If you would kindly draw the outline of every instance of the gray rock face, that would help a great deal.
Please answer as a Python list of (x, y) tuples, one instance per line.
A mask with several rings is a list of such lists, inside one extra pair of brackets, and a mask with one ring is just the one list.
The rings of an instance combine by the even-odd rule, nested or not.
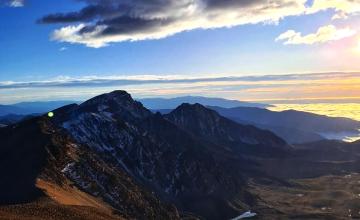
[[(2, 205), (29, 202), (36, 200), (44, 195), (35, 185), (37, 180), (45, 181), (64, 188), (71, 188), (75, 187), (88, 194), (97, 198), (101, 198), (107, 205), (117, 211), (119, 215), (127, 219), (179, 219), (176, 207), (164, 204), (154, 195), (142, 186), (138, 184), (125, 172), (112, 165), (98, 156), (96, 152), (72, 139), (68, 134), (55, 125), (46, 116), (31, 119), (6, 128), (0, 129), (0, 140), (1, 138), (0, 151), (2, 157), (0, 161), (0, 175), (7, 177), (0, 184), (0, 196)], [(41, 212), (38, 209), (34, 212)]]
[(197, 137), (217, 144), (221, 146), (226, 146), (230, 148), (235, 152), (250, 153), (256, 156), (262, 156), (270, 157), (274, 153), (278, 154), (281, 151), (290, 150), (290, 147), (283, 140), (267, 130), (262, 130), (250, 125), (242, 125), (221, 116), (216, 112), (205, 107), (199, 104), (183, 104), (171, 112), (163, 117), (172, 122), (184, 130)]
[[(78, 106), (70, 106), (54, 111), (57, 116), (56, 123), (63, 128), (79, 143), (86, 145), (106, 162), (124, 171), (137, 181), (154, 191), (166, 200), (172, 202), (185, 209), (196, 206), (191, 201), (198, 204), (207, 203), (220, 203), (225, 211), (215, 211), (220, 215), (231, 216), (237, 212), (226, 203), (234, 195), (240, 195), (245, 193), (243, 189), (244, 183), (244, 176), (238, 166), (243, 161), (239, 158), (235, 157), (226, 149), (219, 148), (213, 143), (200, 141), (159, 114), (153, 114), (139, 103), (133, 100), (130, 95), (122, 91), (116, 91), (111, 93), (96, 97)], [(218, 152), (226, 156), (220, 156), (214, 153), (216, 147)], [(253, 140), (249, 138), (248, 142)]]

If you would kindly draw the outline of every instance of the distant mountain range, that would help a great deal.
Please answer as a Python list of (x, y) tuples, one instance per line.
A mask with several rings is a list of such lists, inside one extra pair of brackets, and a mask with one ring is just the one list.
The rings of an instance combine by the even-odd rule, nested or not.
[[(139, 99), (140, 103), (141, 101), (145, 107), (149, 109), (173, 109), (182, 104), (183, 103), (190, 103), (192, 104), (199, 103), (203, 105), (216, 106), (227, 108), (243, 106), (265, 108), (272, 105), (257, 103), (243, 102), (235, 100), (231, 100), (219, 98), (213, 98), (197, 96), (183, 96), (185, 97), (180, 97), (168, 99), (162, 98), (157, 98)], [(68, 101), (54, 101), (32, 102), (23, 102), (10, 105), (0, 105), (0, 116), (11, 114), (16, 115), (23, 115), (43, 113), (47, 112), (60, 107), (74, 103), (82, 103), (79, 101)]]
[(360, 122), (346, 118), (329, 117), (300, 111), (290, 110), (279, 112), (275, 112), (265, 109), (241, 107), (233, 108), (209, 107), (224, 116), (240, 123), (247, 124), (251, 124), (261, 128), (268, 129), (277, 134), (291, 143), (300, 143), (317, 141), (326, 138), (325, 133), (339, 133), (344, 132), (355, 133), (359, 133)]
[(24, 115), (35, 114), (44, 113), (63, 106), (70, 104), (75, 102), (73, 101), (47, 101), (45, 102), (23, 102), (10, 105), (0, 105), (0, 116), (11, 115)]
[[(255, 126), (259, 128), (270, 130), (285, 140), (289, 143), (295, 144), (318, 141), (327, 139), (327, 134), (346, 133), (359, 134), (360, 122), (346, 118), (341, 118), (329, 117), (301, 111), (290, 110), (279, 112), (272, 111), (265, 109), (253, 107), (246, 107), (224, 108), (216, 106), (206, 106), (209, 108), (216, 111), (221, 115), (232, 120), (242, 124)], [(164, 114), (166, 114), (172, 111), (171, 109), (161, 109), (152, 111)]]
[(13, 124), (25, 119), (26, 119), (40, 115), (40, 114), (21, 115), (11, 114), (7, 114), (9, 115), (1, 116), (0, 117), (0, 124), (2, 124), (4, 126)]
[(230, 108), (243, 106), (244, 107), (251, 107), (266, 108), (272, 105), (258, 103), (244, 102), (236, 100), (231, 100), (220, 98), (214, 98), (198, 96), (182, 96), (184, 97), (168, 98), (170, 99), (162, 98), (156, 98), (138, 99), (146, 108), (151, 109), (174, 109), (180, 105), (184, 103), (194, 104), (197, 103), (207, 106), (217, 106), (225, 108)]
[[(266, 104), (252, 103), (243, 102), (218, 98), (212, 98), (196, 96), (186, 96), (169, 99), (158, 98), (146, 99), (140, 99), (144, 106), (153, 111), (158, 111), (164, 114), (168, 113), (177, 107), (184, 103), (194, 104), (196, 103), (201, 104), (216, 111), (225, 117), (242, 124), (252, 125), (263, 129), (270, 130), (288, 142), (294, 144), (317, 141), (327, 139), (343, 139), (345, 134), (355, 135), (359, 134), (360, 122), (345, 118), (334, 118), (303, 112), (291, 110), (280, 112), (275, 112), (265, 109)], [(39, 114), (44, 113), (68, 104), (75, 103), (72, 101), (51, 101), (49, 102), (26, 102), (5, 106), (0, 106), (0, 123), (3, 126), (19, 121), (29, 114)], [(257, 106), (255, 107), (247, 107), (249, 106)]]
[[(183, 104), (166, 114), (154, 113), (135, 100), (126, 91), (115, 91), (95, 97), (80, 104), (72, 104), (53, 110), (55, 116), (50, 118), (46, 115), (33, 117), (0, 129), (0, 177), (4, 177), (0, 183), (0, 212), (5, 216), (26, 217), (26, 213), (19, 210), (30, 210), (34, 219), (49, 219), (49, 215), (61, 215), (76, 219), (232, 219), (249, 210), (254, 211), (259, 219), (317, 219), (341, 219), (341, 215), (320, 210), (304, 209), (291, 203), (274, 199), (275, 203), (267, 199), (276, 197), (278, 192), (270, 187), (305, 190), (306, 187), (298, 188), (293, 179), (349, 174), (358, 171), (360, 166), (360, 141), (350, 144), (333, 141), (324, 141), (300, 145), (291, 145), (270, 131), (239, 123), (221, 115), (216, 111), (199, 104)], [(326, 120), (318, 118), (319, 122), (330, 123)], [(313, 126), (316, 131), (323, 126)]]
[[(0, 105), (0, 123), (2, 126), (14, 123), (19, 121), (29, 115), (43, 114), (50, 111), (61, 107), (67, 105), (75, 103), (82, 103), (79, 101), (45, 101), (41, 102), (23, 102), (10, 105)], [(159, 98), (145, 99), (139, 99), (146, 107), (150, 109), (159, 108), (175, 108), (183, 103), (200, 103), (204, 105), (212, 105), (226, 108), (230, 107), (247, 106), (254, 106), (262, 108), (270, 106), (266, 104), (254, 103), (243, 102), (234, 100), (230, 100), (218, 98), (212, 98), (197, 96), (186, 96), (182, 97), (168, 99)]]

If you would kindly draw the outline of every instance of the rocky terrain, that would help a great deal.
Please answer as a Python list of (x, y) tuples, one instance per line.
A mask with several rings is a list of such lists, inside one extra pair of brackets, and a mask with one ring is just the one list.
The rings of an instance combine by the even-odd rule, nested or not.
[[(77, 215), (77, 212), (73, 213), (71, 207), (61, 205), (77, 205), (96, 208), (103, 207), (110, 213), (114, 213), (124, 218), (154, 219), (158, 216), (163, 216), (163, 219), (178, 219), (178, 214), (175, 207), (164, 204), (150, 192), (145, 190), (137, 184), (123, 171), (112, 166), (101, 159), (89, 148), (75, 142), (71, 138), (56, 127), (45, 117), (35, 118), (0, 130), (0, 137), (2, 141), (1, 148), (0, 171), (2, 175), (8, 177), (0, 182), (1, 189), (0, 196), (2, 205), (29, 203), (25, 208), (38, 207), (39, 203), (31, 204), (42, 198), (50, 198), (59, 208), (60, 215), (69, 211), (71, 215)], [(5, 206), (4, 211), (13, 210), (11, 206)], [(49, 212), (50, 207), (43, 207), (43, 202), (39, 205)], [(54, 192), (48, 192), (55, 187), (59, 189)], [(84, 192), (78, 196), (75, 192)], [(55, 195), (62, 195), (63, 199)]]
[(360, 202), (359, 185), (360, 177), (358, 173), (351, 173), (342, 175), (331, 175), (314, 178), (291, 180), (293, 187), (277, 186), (266, 186), (250, 181), (250, 190), (254, 195), (258, 196), (260, 201), (255, 209), (258, 211), (260, 219), (296, 219), (300, 220), (305, 219), (336, 219), (340, 220), (351, 219), (360, 219)]
[[(231, 219), (250, 209), (258, 213), (258, 217), (272, 219), (269, 217), (319, 219), (323, 216), (341, 220), (345, 212), (336, 215), (325, 211), (315, 205), (317, 192), (328, 176), (338, 176), (339, 184), (329, 185), (322, 195), (324, 200), (330, 199), (331, 192), (336, 191), (341, 187), (340, 181), (352, 172), (355, 177), (359, 167), (359, 143), (348, 144), (334, 141), (323, 141), (300, 145), (291, 145), (271, 132), (249, 125), (243, 125), (226, 118), (199, 104), (184, 104), (167, 114), (153, 113), (124, 91), (113, 91), (93, 98), (79, 105), (73, 104), (62, 107), (53, 111), (54, 117), (42, 116), (27, 119), (0, 129), (0, 173), (4, 178), (0, 183), (0, 213), (3, 218), (26, 219), (139, 219)], [(350, 191), (357, 185), (354, 179), (351, 187), (343, 188), (346, 195), (338, 198), (346, 203), (355, 192)], [(293, 197), (294, 192), (305, 195), (293, 208), (284, 201)], [(337, 203), (332, 202), (325, 207), (341, 206)]]

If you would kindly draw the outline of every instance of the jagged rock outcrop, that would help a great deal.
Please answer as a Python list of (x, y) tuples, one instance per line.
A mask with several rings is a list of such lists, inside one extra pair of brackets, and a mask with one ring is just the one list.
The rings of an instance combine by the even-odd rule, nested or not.
[[(87, 146), (77, 142), (64, 131), (52, 123), (48, 118), (44, 116), (19, 123), (0, 130), (1, 146), (0, 174), (7, 177), (0, 181), (0, 196), (2, 205), (24, 203), (35, 201), (45, 196), (46, 192), (40, 189), (44, 184), (38, 185), (39, 182), (48, 184), (69, 190), (79, 190), (87, 193), (88, 200), (97, 198), (104, 207), (110, 206), (105, 210), (112, 210), (120, 217), (127, 219), (180, 219), (175, 207), (161, 202), (156, 196), (134, 181), (127, 173), (105, 161)], [(70, 215), (74, 213), (66, 213)]]
[(266, 130), (262, 130), (250, 125), (242, 125), (221, 116), (216, 112), (199, 104), (182, 104), (170, 113), (165, 115), (164, 117), (192, 135), (205, 141), (214, 143), (221, 146), (228, 146), (233, 151), (242, 154), (250, 154), (254, 156), (265, 156), (263, 157), (280, 156), (286, 154), (291, 148), (286, 142), (272, 133)]
[[(139, 103), (135, 101), (125, 91), (114, 91), (114, 92), (96, 97), (79, 105), (72, 105), (56, 110), (53, 121), (67, 132), (79, 143), (86, 145), (108, 164), (124, 171), (137, 181), (155, 192), (166, 201), (172, 202), (182, 209), (192, 211), (206, 215), (204, 208), (196, 208), (205, 204), (216, 207), (219, 203), (225, 211), (215, 211), (220, 215), (236, 215), (236, 209), (228, 204), (233, 196), (246, 194), (244, 187), (244, 176), (237, 165), (242, 161), (225, 151), (221, 154), (230, 156), (220, 156), (213, 151), (217, 146), (209, 142), (204, 142), (195, 138), (158, 114), (153, 114)], [(248, 202), (253, 202), (251, 198)]]

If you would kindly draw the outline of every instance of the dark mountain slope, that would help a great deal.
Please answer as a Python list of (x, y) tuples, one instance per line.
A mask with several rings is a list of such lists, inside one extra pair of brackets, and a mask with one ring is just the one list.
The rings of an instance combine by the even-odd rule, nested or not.
[[(89, 217), (94, 210), (101, 211), (88, 219), (101, 219), (107, 216), (117, 218), (113, 212), (126, 219), (179, 219), (176, 209), (163, 202), (175, 204), (180, 211), (207, 219), (230, 219), (250, 209), (256, 211), (261, 219), (271, 219), (275, 216), (285, 219), (290, 215), (273, 208), (275, 199), (264, 203), (268, 193), (276, 197), (276, 191), (268, 192), (270, 188), (289, 187), (298, 187), (287, 180), (293, 178), (316, 177), (332, 174), (342, 175), (359, 171), (359, 143), (349, 144), (338, 142), (320, 142), (307, 145), (288, 146), (283, 140), (272, 133), (255, 127), (242, 125), (221, 116), (217, 113), (198, 104), (194, 105), (185, 104), (167, 115), (154, 114), (132, 99), (130, 95), (123, 91), (115, 91), (110, 93), (98, 96), (79, 105), (72, 104), (53, 111), (54, 117), (37, 117), (0, 129), (0, 176), (9, 176), (8, 180), (1, 182), (0, 198), (6, 206), (0, 206), (0, 212), (10, 216), (15, 209), (8, 203), (15, 203), (25, 210), (33, 209), (42, 210), (46, 213), (52, 209), (59, 210), (61, 216), (78, 216), (86, 213)], [(252, 187), (256, 187), (255, 196), (251, 193)], [(81, 210), (72, 210), (74, 205)], [(31, 204), (20, 204), (30, 200)], [(53, 201), (43, 203), (43, 199)]]
[(0, 193), (1, 203), (10, 203), (25, 202), (33, 199), (40, 195), (40, 191), (35, 186), (36, 178), (46, 164), (47, 156), (46, 148), (50, 142), (50, 137), (42, 133), (41, 128), (36, 120), (30, 120), (15, 126), (0, 129), (0, 138), (1, 142), (0, 153), (0, 172), (2, 177), (7, 177), (0, 180)]
[(77, 143), (51, 123), (48, 119), (44, 118), (36, 118), (22, 122), (19, 124), (0, 129), (1, 150), (0, 170), (0, 174), (7, 177), (1, 183), (0, 197), (3, 204), (21, 203), (35, 201), (36, 199), (44, 197), (47, 192), (39, 189), (36, 184), (40, 181), (46, 182), (62, 188), (75, 186), (78, 189), (87, 193), (87, 198), (96, 197), (101, 199), (104, 204), (108, 204), (121, 216), (128, 218), (151, 219), (159, 219), (159, 215), (163, 219), (177, 219), (177, 213), (175, 208), (164, 205), (150, 193), (145, 190), (134, 182), (126, 173), (112, 166), (101, 159), (89, 147)]
[(287, 179), (294, 178), (315, 178), (327, 175), (342, 175), (352, 173), (360, 173), (360, 142), (348, 143), (340, 141), (334, 141), (326, 140), (298, 145), (294, 145), (295, 150), (292, 157), (282, 158), (280, 159), (282, 160), (264, 159), (258, 163), (262, 165), (262, 169), (269, 175)]
[(291, 148), (286, 143), (286, 142), (269, 131), (259, 129), (253, 126), (247, 125), (242, 125), (221, 116), (216, 112), (205, 107), (199, 104), (183, 104), (164, 117), (192, 135), (205, 141), (214, 143), (221, 146), (228, 146), (237, 151), (244, 153), (248, 152), (255, 156), (279, 156)]
[[(253, 125), (259, 128), (268, 130), (272, 132), (285, 140), (289, 143), (291, 144), (295, 144), (308, 143), (318, 141), (325, 140), (325, 137), (324, 137), (319, 134), (314, 132), (310, 132), (301, 130), (294, 127), (283, 127), (279, 126), (265, 125), (248, 122), (242, 122), (242, 124), (248, 124)], [(237, 120), (235, 120), (239, 122), (241, 121)]]
[[(285, 142), (270, 132), (258, 129), (252, 126), (247, 126), (241, 125), (221, 116), (216, 112), (198, 104), (193, 105), (187, 104), (183, 104), (173, 111), (164, 117), (176, 124), (184, 130), (198, 138), (215, 143), (219, 146), (227, 146), (233, 149), (253, 149), (253, 151), (244, 150), (240, 150), (240, 156), (248, 155), (257, 156), (251, 159), (260, 165), (259, 171), (264, 171), (270, 176), (277, 177), (282, 179), (318, 177), (322, 175), (339, 174), (359, 171), (360, 163), (360, 149), (356, 143), (349, 144), (338, 141), (321, 141), (307, 144), (299, 145), (289, 148)], [(261, 173), (254, 178), (260, 178), (265, 173)]]
[[(72, 105), (54, 111), (55, 115), (54, 122), (66, 129), (77, 142), (86, 144), (102, 158), (107, 163), (125, 171), (137, 181), (156, 191), (163, 198), (173, 202), (187, 211), (193, 211), (201, 215), (214, 219), (223, 216), (231, 217), (237, 214), (236, 206), (241, 209), (243, 205), (234, 203), (235, 196), (239, 199), (244, 198), (244, 179), (246, 175), (242, 173), (242, 169), (235, 165), (240, 163), (238, 158), (222, 150), (221, 156), (214, 155), (213, 150), (215, 148), (214, 144), (206, 143), (199, 141), (158, 114), (154, 115), (139, 103), (135, 101), (125, 91), (114, 91), (114, 92), (96, 97), (79, 105)], [(221, 210), (207, 210), (202, 207), (206, 206), (221, 207)], [(230, 155), (229, 159), (223, 156)], [(253, 202), (249, 198), (247, 202)]]

